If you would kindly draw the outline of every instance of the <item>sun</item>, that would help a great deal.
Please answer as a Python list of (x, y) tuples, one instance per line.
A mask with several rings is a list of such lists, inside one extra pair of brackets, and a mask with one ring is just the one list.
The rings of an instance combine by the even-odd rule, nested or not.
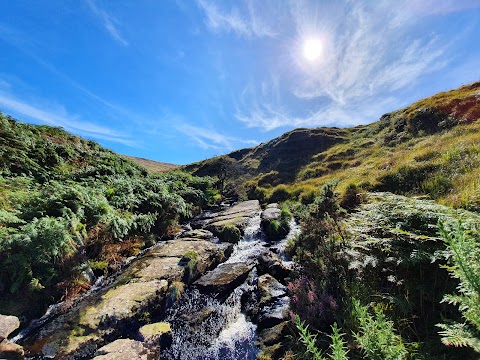
[(317, 38), (309, 38), (304, 40), (303, 45), (303, 55), (306, 60), (310, 62), (314, 62), (318, 60), (321, 56), (322, 55), (323, 47), (322, 42)]

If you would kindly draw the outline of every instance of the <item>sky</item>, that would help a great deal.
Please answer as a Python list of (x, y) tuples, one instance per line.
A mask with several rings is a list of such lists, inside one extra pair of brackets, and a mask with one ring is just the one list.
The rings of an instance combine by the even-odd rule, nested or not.
[(382, 114), (404, 107), (419, 99), (472, 82), (480, 80), (480, 0), (294, 0), (238, 0), (234, 1), (190, 0), (0, 0), (0, 111), (24, 122), (62, 127), (68, 131), (93, 140), (119, 153), (178, 164), (186, 164), (266, 142), (294, 128), (327, 126), (348, 127), (377, 121)]

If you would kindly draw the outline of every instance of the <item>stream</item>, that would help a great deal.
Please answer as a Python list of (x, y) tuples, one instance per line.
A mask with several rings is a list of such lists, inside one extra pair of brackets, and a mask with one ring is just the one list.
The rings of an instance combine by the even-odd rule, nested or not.
[[(266, 254), (277, 261), (274, 266), (289, 268), (293, 265), (285, 256), (284, 251), (288, 239), (298, 234), (300, 228), (293, 219), (290, 224), (290, 233), (283, 239), (273, 244), (267, 242), (261, 228), (261, 210), (248, 218), (242, 239), (234, 246), (229, 257), (214, 269), (231, 266), (247, 266), (244, 279), (227, 290), (210, 291), (194, 283), (186, 287), (180, 298), (160, 314), (155, 314), (154, 321), (169, 322), (172, 334), (170, 344), (160, 351), (161, 359), (176, 360), (205, 359), (256, 359), (260, 351), (259, 345), (259, 334), (261, 330), (269, 329), (282, 322), (286, 322), (289, 305), (289, 301), (285, 285), (281, 284), (262, 267), (259, 259)], [(52, 305), (43, 317), (32, 322), (30, 326), (18, 334), (12, 341), (23, 345), (27, 339), (35, 338), (37, 333), (42, 333), (44, 327), (48, 328), (53, 323), (68, 323), (69, 313), (81, 309), (82, 302), (94, 303), (93, 299), (105, 293), (104, 287), (112, 283), (121, 273), (109, 279), (99, 279), (89, 292), (68, 306), (64, 303)], [(271, 281), (266, 288), (271, 289), (271, 301), (263, 305), (259, 304), (260, 296), (260, 277), (262, 282)], [(139, 326), (134, 324), (121, 334), (119, 338), (128, 337), (141, 341), (137, 335)], [(87, 349), (84, 355), (78, 350), (68, 359), (93, 359), (92, 350)], [(32, 355), (26, 359), (39, 359), (58, 358), (58, 352), (54, 355), (49, 356), (44, 347), (42, 354)], [(141, 261), (130, 259), (131, 266)], [(38, 342), (41, 336), (37, 340), (28, 340), (32, 343)], [(146, 248), (142, 255), (151, 250)], [(128, 271), (128, 267), (124, 266), (123, 271)], [(219, 242), (213, 237), (212, 242)], [(158, 351), (154, 357), (159, 358)]]

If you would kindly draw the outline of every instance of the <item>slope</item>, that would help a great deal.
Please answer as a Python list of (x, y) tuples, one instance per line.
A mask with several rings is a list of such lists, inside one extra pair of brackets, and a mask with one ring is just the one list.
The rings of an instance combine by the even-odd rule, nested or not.
[(378, 121), (368, 125), (345, 129), (327, 128), (293, 130), (271, 141), (250, 149), (243, 149), (224, 156), (189, 165), (185, 169), (193, 174), (218, 176), (225, 179), (225, 191), (231, 195), (233, 189), (237, 187), (239, 195), (262, 200), (274, 200), (299, 199), (307, 203), (312, 199), (320, 184), (337, 179), (341, 190), (352, 184), (371, 190), (391, 191), (401, 194), (426, 194), (440, 202), (450, 205), (475, 210), (480, 210), (480, 121), (480, 81), (421, 100), (408, 107), (382, 116)]

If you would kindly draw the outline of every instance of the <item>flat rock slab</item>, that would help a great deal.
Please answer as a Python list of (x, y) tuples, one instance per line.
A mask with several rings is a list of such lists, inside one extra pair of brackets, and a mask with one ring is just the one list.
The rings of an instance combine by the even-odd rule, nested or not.
[(119, 339), (97, 350), (95, 354), (94, 360), (131, 360), (135, 359), (142, 360), (147, 360), (149, 357), (149, 350), (141, 342), (129, 339)]
[(20, 322), (18, 318), (14, 316), (0, 315), (0, 342), (4, 340), (5, 339), (20, 326)]
[(183, 240), (209, 240), (213, 238), (213, 233), (207, 230), (203, 229), (196, 229), (194, 230), (187, 231), (178, 236)]
[(196, 285), (200, 288), (211, 292), (218, 293), (230, 290), (244, 282), (254, 265), (248, 265), (244, 263), (228, 263), (226, 264), (222, 264), (213, 270), (203, 276), (194, 283)]
[(158, 311), (164, 306), (170, 283), (182, 281), (188, 265), (182, 259), (189, 256), (195, 259), (196, 274), (200, 275), (225, 260), (232, 250), (232, 244), (215, 244), (206, 240), (187, 241), (178, 239), (159, 244), (148, 251), (139, 259), (135, 260), (125, 272), (111, 285), (92, 297), (81, 302), (76, 309), (44, 327), (40, 335), (34, 340), (32, 345), (36, 348), (40, 347), (43, 355), (50, 357), (65, 357), (69, 356), (85, 358), (92, 356), (99, 344), (104, 343), (105, 339), (119, 337), (127, 333), (131, 324), (139, 320), (143, 313), (147, 312)]
[(228, 209), (222, 212), (216, 217), (210, 220), (207, 225), (206, 228), (211, 231), (215, 234), (215, 228), (224, 226), (229, 225), (233, 225), (243, 232), (243, 231), (247, 225), (249, 218), (250, 218), (258, 214), (260, 210), (260, 206), (258, 200), (252, 200), (239, 203)]

